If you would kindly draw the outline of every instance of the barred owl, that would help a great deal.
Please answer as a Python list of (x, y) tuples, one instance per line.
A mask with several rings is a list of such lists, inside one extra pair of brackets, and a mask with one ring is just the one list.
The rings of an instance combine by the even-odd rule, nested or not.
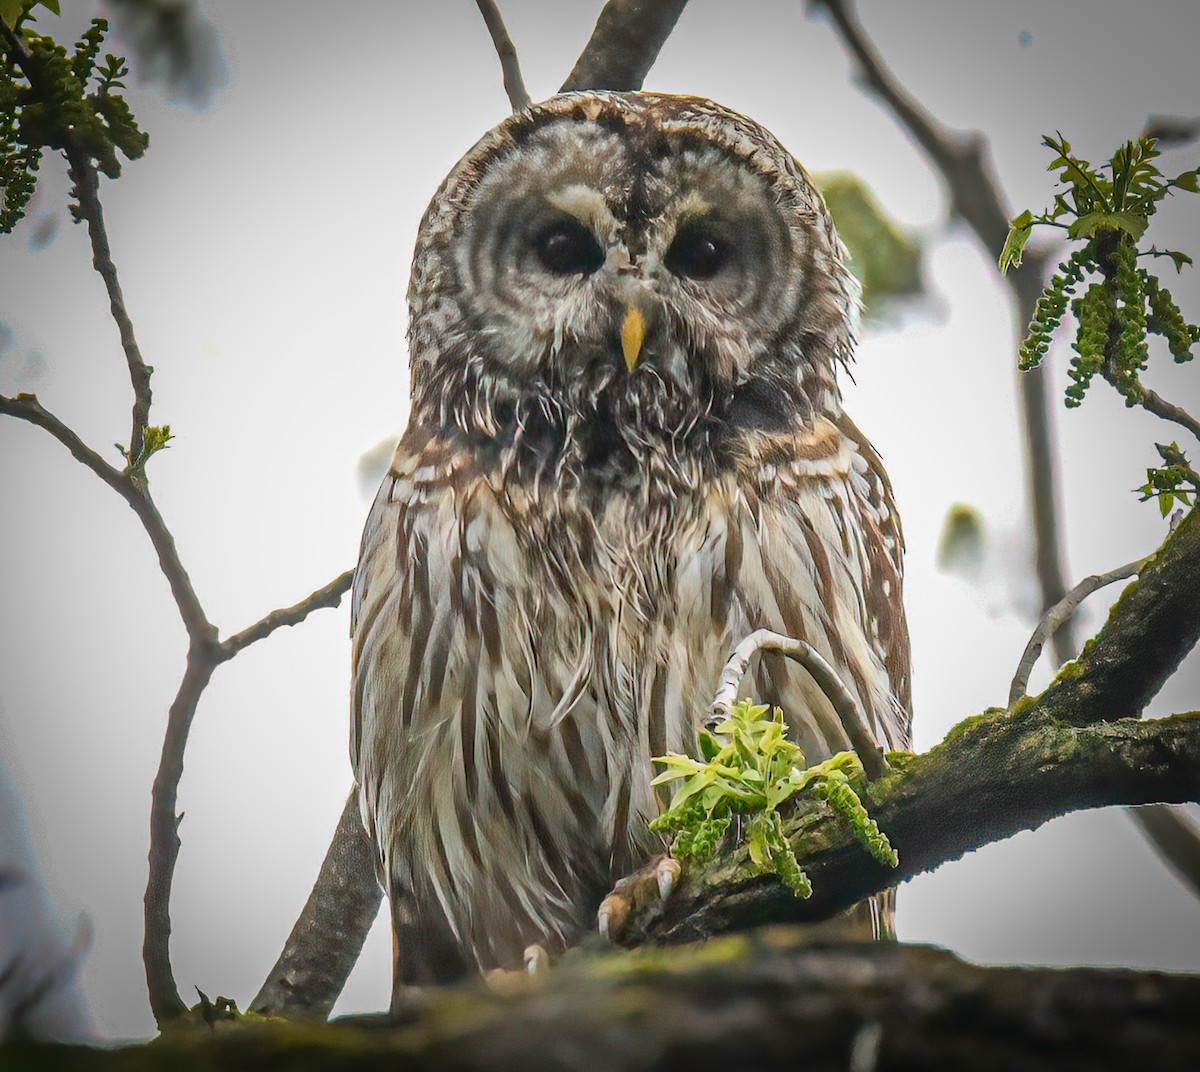
[[(664, 851), (646, 824), (658, 812), (650, 757), (691, 748), (731, 647), (759, 627), (804, 639), (826, 658), (861, 704), (882, 748), (909, 743), (909, 650), (901, 599), (901, 534), (881, 458), (842, 410), (836, 374), (853, 350), (858, 292), (824, 203), (804, 170), (762, 126), (705, 99), (654, 94), (566, 93), (509, 118), (466, 154), (435, 195), (419, 229), (409, 294), (412, 405), (409, 422), (367, 520), (354, 587), (351, 753), (366, 823), (391, 904), (397, 985), (448, 981), (472, 970), (519, 966), (529, 945), (556, 952), (580, 938), (612, 883)], [(850, 745), (829, 701), (804, 670), (766, 653), (752, 663), (743, 692), (780, 706), (812, 762)]]

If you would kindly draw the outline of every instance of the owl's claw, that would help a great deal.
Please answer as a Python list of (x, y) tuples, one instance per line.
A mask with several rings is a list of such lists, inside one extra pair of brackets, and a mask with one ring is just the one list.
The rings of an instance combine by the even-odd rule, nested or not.
[(489, 989), (502, 996), (509, 996), (525, 992), (544, 978), (552, 964), (551, 956), (543, 946), (534, 944), (525, 948), (522, 959), (522, 969), (508, 969), (500, 968), (492, 969), (484, 974), (484, 980)]
[(550, 957), (545, 948), (537, 944), (526, 947), (523, 956), (524, 967), (527, 974), (532, 977), (538, 977), (547, 971), (551, 964)]
[(601, 903), (598, 911), (597, 922), (599, 933), (608, 940), (618, 943), (631, 915), (634, 911), (657, 901), (665, 901), (673, 891), (680, 875), (680, 865), (677, 860), (665, 855), (619, 881)]

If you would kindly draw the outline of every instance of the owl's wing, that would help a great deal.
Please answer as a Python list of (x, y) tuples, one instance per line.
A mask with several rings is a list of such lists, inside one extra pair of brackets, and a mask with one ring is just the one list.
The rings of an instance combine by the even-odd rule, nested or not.
[[(857, 696), (882, 748), (906, 748), (910, 738), (910, 681), (908, 636), (902, 601), (902, 539), (888, 481), (878, 454), (847, 418), (819, 421), (797, 437), (775, 440), (769, 454), (761, 450), (741, 494), (757, 507), (739, 512), (742, 531), (736, 565), (736, 585), (743, 612), (731, 614), (730, 640), (737, 641), (756, 628), (766, 627), (809, 642), (832, 666), (847, 688)], [(756, 676), (760, 698), (781, 704), (802, 746), (813, 760), (850, 746), (849, 739), (830, 702), (811, 677), (777, 654), (762, 654)], [(758, 498), (756, 481), (765, 481), (776, 492)]]
[(911, 695), (911, 650), (903, 597), (903, 568), (904, 538), (889, 479), (878, 452), (848, 417), (841, 415), (838, 426), (854, 445), (863, 466), (856, 471), (858, 494), (851, 494), (850, 502), (865, 549), (864, 598), (874, 646), (887, 671), (892, 691), (902, 716), (899, 744), (906, 747), (911, 743), (912, 700)]

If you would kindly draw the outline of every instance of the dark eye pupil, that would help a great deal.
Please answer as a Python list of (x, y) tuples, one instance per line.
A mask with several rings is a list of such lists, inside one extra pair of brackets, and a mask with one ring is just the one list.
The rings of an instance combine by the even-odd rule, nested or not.
[(667, 253), (665, 260), (666, 265), (675, 275), (702, 280), (712, 278), (723, 266), (727, 259), (727, 248), (723, 241), (702, 225), (686, 225), (677, 235)]
[(593, 273), (604, 263), (604, 253), (594, 236), (583, 225), (570, 221), (563, 221), (554, 224), (539, 235), (534, 244), (536, 255), (543, 266), (552, 273), (558, 275), (580, 274), (585, 275)]

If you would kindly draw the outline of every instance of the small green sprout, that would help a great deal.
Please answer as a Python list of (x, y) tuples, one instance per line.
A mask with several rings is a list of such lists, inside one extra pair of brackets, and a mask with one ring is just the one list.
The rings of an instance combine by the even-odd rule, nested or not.
[(1183, 506), (1191, 506), (1200, 490), (1200, 476), (1189, 463), (1184, 453), (1176, 443), (1155, 445), (1164, 463), (1163, 467), (1147, 468), (1147, 483), (1138, 489), (1142, 502), (1156, 497), (1163, 517), (1168, 516), (1177, 501)]
[(786, 836), (780, 808), (797, 795), (824, 801), (847, 821), (855, 835), (878, 861), (894, 867), (898, 862), (897, 854), (863, 805), (859, 795), (867, 780), (857, 755), (845, 751), (824, 762), (808, 768), (802, 749), (789, 739), (781, 709), (740, 701), (713, 731), (701, 730), (698, 736), (699, 759), (673, 753), (653, 760), (666, 769), (653, 780), (655, 785), (681, 780), (668, 808), (650, 824), (650, 829), (675, 834), (671, 853), (680, 860), (704, 861), (714, 854), (736, 816), (744, 817), (748, 852), (753, 865), (762, 871), (774, 873), (800, 897), (809, 897), (812, 888)]
[(126, 461), (125, 473), (144, 477), (145, 466), (150, 457), (163, 450), (168, 448), (169, 442), (174, 439), (169, 424), (161, 426), (147, 426), (143, 429), (142, 446), (140, 453), (135, 459), (127, 449), (120, 444), (113, 444)]

